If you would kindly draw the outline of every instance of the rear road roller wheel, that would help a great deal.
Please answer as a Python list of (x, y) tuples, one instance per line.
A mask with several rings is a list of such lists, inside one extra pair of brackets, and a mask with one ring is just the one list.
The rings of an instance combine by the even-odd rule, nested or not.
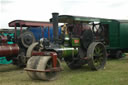
[[(27, 64), (26, 68), (29, 69), (36, 69), (39, 61), (40, 60), (40, 56), (32, 56), (27, 62)], [(36, 72), (27, 71), (28, 76), (33, 79), (39, 79), (36, 74)]]
[(107, 58), (106, 54), (106, 50), (104, 46), (101, 42), (94, 42), (90, 44), (87, 51), (88, 63), (89, 67), (93, 70), (96, 70), (103, 69), (106, 63)]
[[(45, 71), (47, 69), (52, 69), (53, 68), (52, 61), (52, 57), (50, 56), (40, 56), (40, 60), (37, 66), (37, 70), (44, 70)], [(55, 80), (59, 72), (53, 71), (49, 72), (36, 72), (37, 75), (39, 79), (44, 80), (49, 80), (47, 81), (51, 80)], [(61, 69), (61, 65), (59, 59), (57, 59), (57, 67), (60, 67)]]

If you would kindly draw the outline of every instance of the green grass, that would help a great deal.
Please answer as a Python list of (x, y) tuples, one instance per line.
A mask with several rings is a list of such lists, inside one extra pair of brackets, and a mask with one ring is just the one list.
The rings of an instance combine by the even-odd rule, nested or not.
[(0, 85), (128, 85), (128, 57), (125, 57), (125, 58), (117, 60), (108, 60), (106, 66), (104, 70), (95, 71), (91, 71), (87, 66), (84, 66), (83, 68), (76, 70), (70, 70), (65, 63), (63, 63), (63, 67), (64, 71), (62, 71), (58, 77), (58, 79), (53, 81), (46, 81), (34, 80), (30, 79), (26, 73), (23, 69), (19, 69), (19, 68), (13, 65), (0, 65)]

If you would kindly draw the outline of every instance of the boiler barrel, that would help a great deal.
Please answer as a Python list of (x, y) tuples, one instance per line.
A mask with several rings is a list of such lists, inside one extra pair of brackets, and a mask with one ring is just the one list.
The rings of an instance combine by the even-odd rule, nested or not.
[(0, 46), (0, 57), (5, 56), (5, 57), (8, 56), (14, 56), (18, 55), (19, 50), (19, 46), (17, 44), (13, 44), (7, 45), (9, 44), (4, 44)]

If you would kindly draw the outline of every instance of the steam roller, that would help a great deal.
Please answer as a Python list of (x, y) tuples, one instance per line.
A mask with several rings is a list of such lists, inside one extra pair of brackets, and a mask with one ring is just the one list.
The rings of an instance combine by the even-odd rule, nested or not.
[[(101, 41), (101, 39), (97, 38), (95, 38), (94, 33), (91, 28), (91, 27), (94, 27), (87, 24), (91, 23), (86, 21), (87, 20), (78, 21), (74, 16), (62, 15), (58, 16), (58, 13), (53, 13), (53, 18), (50, 19), (50, 20), (53, 24), (53, 33), (54, 35), (53, 40), (54, 38), (53, 42), (51, 42), (46, 38), (44, 38), (37, 43), (34, 43), (28, 48), (27, 53), (27, 59), (28, 57), (27, 65), (25, 69), (25, 70), (30, 78), (35, 79), (47, 80), (47, 81), (51, 80), (55, 80), (57, 77), (58, 73), (63, 70), (61, 64), (60, 59), (62, 59), (63, 58), (69, 68), (74, 70), (80, 68), (84, 67), (85, 63), (86, 65), (87, 63), (91, 70), (95, 70), (104, 69), (106, 62), (107, 58), (106, 54), (106, 50), (103, 43), (99, 41)], [(58, 34), (58, 22), (63, 23), (67, 23), (63, 25), (61, 31), (62, 32), (60, 36)]]

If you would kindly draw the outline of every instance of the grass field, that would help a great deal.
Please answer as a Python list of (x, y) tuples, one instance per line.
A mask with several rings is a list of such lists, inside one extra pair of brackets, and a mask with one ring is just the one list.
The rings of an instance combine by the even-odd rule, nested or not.
[(58, 79), (53, 81), (46, 81), (34, 80), (30, 79), (26, 73), (23, 69), (19, 69), (19, 68), (13, 65), (0, 65), (0, 85), (128, 85), (128, 57), (125, 57), (125, 58), (117, 60), (108, 60), (106, 66), (104, 70), (95, 71), (91, 71), (87, 66), (84, 66), (83, 68), (76, 70), (70, 70), (64, 62), (63, 65), (64, 71), (62, 71), (58, 77)]

